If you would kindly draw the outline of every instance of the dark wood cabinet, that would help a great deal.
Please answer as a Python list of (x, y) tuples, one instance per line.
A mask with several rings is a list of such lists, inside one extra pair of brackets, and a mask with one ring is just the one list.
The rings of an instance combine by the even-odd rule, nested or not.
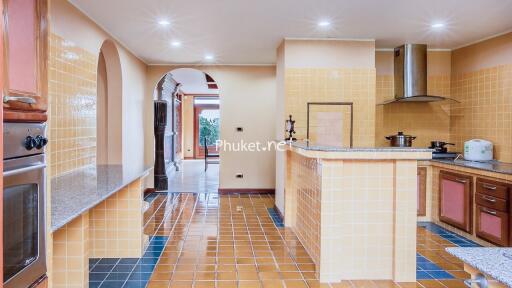
[(3, 0), (3, 16), (4, 26), (3, 39), (5, 47), (4, 52), (4, 73), (3, 78), (4, 84), (3, 97), (4, 121), (28, 121), (41, 122), (46, 120), (47, 100), (47, 48), (48, 44), (47, 9), (47, 0)]
[(427, 168), (425, 167), (418, 167), (417, 172), (417, 216), (426, 216), (426, 192), (427, 172)]
[(510, 206), (509, 201), (510, 185), (505, 183), (495, 181), (483, 178), (477, 178), (476, 183), (476, 204), (477, 202), (475, 219), (476, 223), (476, 235), (480, 238), (500, 246), (509, 246), (511, 238), (510, 224)]
[(439, 220), (450, 225), (469, 233), (472, 233), (472, 201), (473, 197), (472, 184), (472, 176), (444, 171), (440, 171), (439, 178)]

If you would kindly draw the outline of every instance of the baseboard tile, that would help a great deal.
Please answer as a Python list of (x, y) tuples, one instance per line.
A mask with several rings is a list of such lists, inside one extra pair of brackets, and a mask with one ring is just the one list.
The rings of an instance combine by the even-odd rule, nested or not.
[(250, 188), (219, 188), (218, 191), (219, 194), (275, 194), (275, 189), (270, 189)]

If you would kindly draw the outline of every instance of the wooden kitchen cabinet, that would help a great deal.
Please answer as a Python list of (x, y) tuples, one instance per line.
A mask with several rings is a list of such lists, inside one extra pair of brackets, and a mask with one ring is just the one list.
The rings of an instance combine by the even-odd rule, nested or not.
[(426, 216), (426, 192), (427, 172), (427, 168), (425, 167), (418, 167), (417, 174), (417, 216)]
[(510, 206), (509, 201), (510, 185), (508, 184), (487, 179), (481, 178), (477, 178), (476, 183), (476, 215), (475, 219), (476, 223), (476, 235), (480, 238), (500, 246), (509, 246), (511, 238), (510, 223)]
[(3, 38), (5, 47), (4, 52), (4, 74), (3, 105), (5, 121), (22, 121), (41, 122), (46, 120), (47, 100), (47, 48), (48, 44), (47, 9), (47, 0), (3, 0), (4, 26)]
[(472, 233), (472, 200), (473, 196), (472, 185), (472, 176), (444, 171), (440, 171), (439, 178), (439, 220), (450, 225), (469, 233)]

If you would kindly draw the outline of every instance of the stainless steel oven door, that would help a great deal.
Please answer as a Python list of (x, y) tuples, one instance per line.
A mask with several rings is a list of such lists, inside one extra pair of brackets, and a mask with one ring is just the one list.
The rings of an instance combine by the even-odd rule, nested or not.
[(4, 288), (18, 288), (27, 287), (46, 273), (45, 220), (45, 155), (35, 155), (26, 157), (4, 161), (3, 214), (3, 227), (4, 231), (3, 242), (4, 269), (3, 273), (4, 281)]

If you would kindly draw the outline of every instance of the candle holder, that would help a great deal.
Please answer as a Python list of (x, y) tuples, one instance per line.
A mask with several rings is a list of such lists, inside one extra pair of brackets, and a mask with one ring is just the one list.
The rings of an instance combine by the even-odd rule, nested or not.
[(295, 120), (292, 120), (292, 115), (289, 115), (289, 119), (285, 121), (285, 130), (288, 135), (285, 139), (287, 141), (294, 141), (298, 140), (294, 137), (293, 138), (293, 134), (296, 134), (296, 132), (294, 129)]

